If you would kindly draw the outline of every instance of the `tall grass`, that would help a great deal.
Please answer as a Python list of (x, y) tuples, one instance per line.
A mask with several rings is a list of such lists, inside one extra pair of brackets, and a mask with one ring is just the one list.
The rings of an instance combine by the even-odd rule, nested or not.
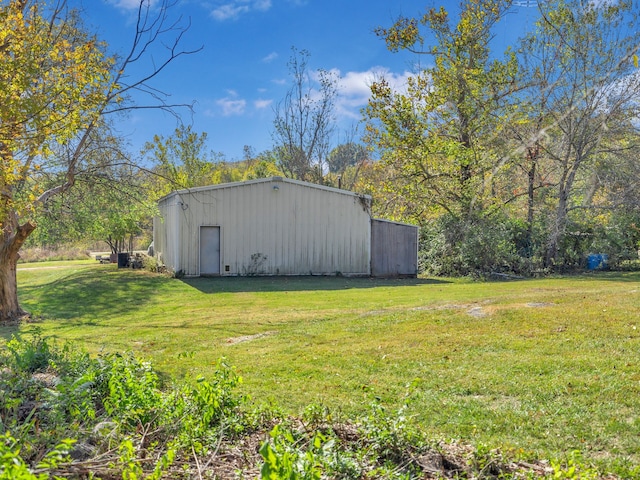
[(20, 252), (19, 263), (29, 263), (51, 261), (59, 261), (80, 260), (92, 258), (89, 250), (85, 248), (77, 246), (65, 246), (63, 247), (33, 247), (23, 248)]

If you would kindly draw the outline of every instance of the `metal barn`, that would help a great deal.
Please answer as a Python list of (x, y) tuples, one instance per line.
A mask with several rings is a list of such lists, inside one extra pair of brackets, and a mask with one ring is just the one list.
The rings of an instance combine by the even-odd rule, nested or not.
[(172, 192), (158, 202), (160, 217), (154, 220), (154, 250), (168, 269), (190, 276), (212, 275), (370, 275), (370, 197), (342, 190), (279, 177), (210, 186)]

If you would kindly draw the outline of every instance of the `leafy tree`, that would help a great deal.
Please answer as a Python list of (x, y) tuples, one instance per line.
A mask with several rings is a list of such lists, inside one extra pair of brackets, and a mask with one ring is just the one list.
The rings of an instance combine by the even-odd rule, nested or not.
[(496, 241), (498, 230), (491, 227), (491, 219), (497, 218), (505, 200), (497, 188), (506, 165), (504, 134), (512, 112), (508, 100), (518, 88), (518, 67), (515, 54), (508, 50), (501, 60), (491, 54), (492, 28), (505, 14), (511, 3), (507, 0), (466, 0), (452, 16), (443, 8), (431, 8), (420, 18), (400, 17), (391, 28), (378, 28), (376, 32), (393, 52), (404, 50), (429, 59), (427, 68), (418, 63), (415, 73), (408, 79), (405, 91), (395, 91), (383, 77), (371, 85), (372, 96), (367, 107), (367, 138), (380, 153), (385, 170), (381, 175), (384, 183), (382, 199), (395, 218), (411, 219), (429, 227), (439, 225), (441, 247), (433, 256), (452, 259), (451, 266), (440, 270), (451, 273), (451, 267), (460, 273), (485, 272), (496, 262), (501, 264), (512, 257), (508, 226), (500, 230), (500, 241)]
[(50, 156), (55, 142), (63, 143), (69, 141), (85, 128), (96, 122), (109, 93), (113, 60), (106, 55), (103, 46), (83, 31), (78, 18), (70, 14), (63, 16), (63, 11), (43, 12), (44, 7), (23, 0), (4, 3), (0, 8), (0, 48), (2, 55), (0, 66), (0, 177), (0, 224), (2, 231), (0, 238), (0, 321), (7, 321), (24, 314), (18, 305), (15, 272), (19, 249), (36, 226), (29, 218), (39, 203), (53, 192), (42, 192), (40, 186), (30, 180), (31, 176), (41, 168), (42, 162)]
[[(83, 168), (77, 172), (74, 188), (50, 198), (33, 216), (38, 226), (27, 242), (31, 244), (51, 246), (69, 242), (104, 240), (109, 244), (114, 254), (125, 249), (125, 238), (139, 234), (152, 216), (154, 208), (144, 187), (148, 182), (149, 174), (138, 168), (124, 148), (120, 138), (112, 136), (106, 128), (102, 127), (93, 130), (87, 141), (83, 161)], [(52, 171), (42, 170), (36, 178), (42, 186), (54, 186), (61, 183), (63, 172), (53, 169)], [(56, 155), (63, 157), (68, 153), (69, 145), (56, 148)]]
[(155, 135), (152, 141), (145, 144), (143, 154), (150, 156), (154, 166), (154, 173), (158, 176), (156, 188), (156, 196), (160, 197), (176, 189), (191, 188), (226, 181), (221, 178), (214, 179), (217, 170), (220, 178), (220, 172), (215, 163), (223, 160), (222, 154), (207, 151), (207, 132), (198, 133), (193, 131), (191, 126), (179, 125), (171, 136), (167, 137), (160, 135)]
[(305, 50), (297, 51), (294, 47), (292, 56), (288, 64), (293, 81), (293, 85), (284, 98), (275, 108), (274, 131), (273, 135), (276, 147), (274, 151), (277, 157), (279, 168), (289, 177), (318, 183), (322, 183), (323, 174), (334, 126), (333, 112), (337, 90), (335, 76), (330, 72), (320, 70), (316, 73), (319, 87), (318, 91), (312, 87), (312, 81), (308, 68), (309, 53)]
[(367, 163), (370, 162), (370, 153), (366, 146), (350, 139), (345, 143), (340, 144), (331, 151), (327, 159), (329, 170), (324, 179), (324, 184), (339, 188), (353, 191), (357, 184), (362, 170)]
[(215, 164), (209, 184), (218, 184), (242, 181), (243, 179), (246, 168), (244, 162), (230, 162), (220, 161)]
[[(0, 68), (0, 228), (0, 322), (12, 321), (24, 315), (17, 298), (16, 268), (20, 248), (36, 227), (34, 213), (45, 205), (50, 198), (68, 191), (76, 182), (78, 173), (82, 171), (90, 137), (108, 115), (124, 112), (136, 106), (128, 100), (133, 91), (153, 92), (156, 106), (171, 110), (174, 105), (167, 104), (159, 91), (147, 83), (184, 52), (177, 49), (185, 29), (168, 23), (166, 2), (152, 8), (149, 2), (141, 0), (135, 34), (129, 53), (119, 59), (107, 55), (105, 44), (86, 31), (77, 13), (66, 8), (65, 2), (56, 2), (50, 9), (40, 2), (24, 0), (8, 0), (0, 4), (0, 48), (2, 55)], [(166, 54), (153, 69), (137, 79), (128, 75), (130, 68), (146, 54), (153, 44), (165, 40)], [(37, 173), (43, 170), (60, 172), (61, 182), (45, 189)], [(57, 155), (56, 144), (67, 148), (64, 156)]]
[(561, 248), (573, 215), (582, 216), (581, 211), (592, 206), (591, 200), (598, 189), (598, 167), (637, 150), (636, 120), (640, 112), (637, 100), (640, 90), (640, 82), (637, 76), (637, 57), (640, 46), (640, 35), (635, 27), (640, 9), (634, 2), (583, 2), (578, 0), (541, 2), (541, 17), (534, 32), (525, 40), (524, 47), (529, 59), (527, 75), (534, 93), (530, 96), (536, 116), (537, 127), (527, 139), (527, 146), (533, 146), (547, 161), (555, 173), (551, 181), (555, 189), (555, 197), (545, 249), (545, 264), (551, 268), (560, 261)]
[[(146, 194), (140, 186), (133, 183), (136, 171), (110, 172), (109, 177), (99, 181), (86, 182), (81, 179), (75, 184), (74, 188), (52, 199), (47, 208), (39, 212), (37, 217), (38, 225), (33, 241), (46, 244), (57, 245), (66, 241), (105, 241), (109, 246), (113, 254), (130, 249), (132, 237), (140, 234), (146, 228), (150, 228), (150, 219), (153, 214), (153, 207), (147, 200)], [(119, 177), (120, 183), (114, 182)]]
[(422, 217), (419, 213), (421, 206), (416, 204), (416, 196), (410, 193), (403, 195), (404, 192), (412, 192), (413, 184), (405, 177), (394, 177), (397, 181), (392, 185), (388, 178), (394, 174), (390, 167), (381, 161), (367, 161), (361, 165), (352, 190), (372, 196), (371, 212), (373, 217), (384, 218), (399, 221)]
[(348, 142), (337, 146), (328, 154), (327, 163), (330, 172), (338, 174), (344, 172), (349, 167), (358, 165), (365, 161), (369, 158), (369, 154), (365, 146), (354, 142)]
[(102, 157), (99, 172), (79, 175), (73, 188), (49, 200), (44, 208), (38, 211), (35, 217), (38, 227), (30, 239), (34, 244), (57, 245), (67, 242), (105, 241), (109, 246), (113, 254), (131, 249), (132, 238), (151, 228), (151, 219), (155, 212), (155, 205), (148, 196), (148, 191), (144, 188), (149, 179), (149, 175), (131, 163), (128, 158), (113, 158), (120, 154), (118, 150), (109, 151), (101, 150), (101, 155), (113, 155), (108, 165)]
[[(434, 214), (444, 211), (462, 220), (473, 217), (491, 204), (493, 175), (500, 169), (501, 155), (495, 147), (505, 126), (505, 100), (513, 90), (517, 74), (517, 64), (513, 53), (508, 53), (504, 60), (492, 60), (490, 52), (491, 29), (504, 14), (511, 2), (500, 0), (469, 0), (464, 2), (455, 24), (444, 8), (428, 10), (420, 19), (400, 17), (391, 28), (377, 28), (377, 34), (385, 40), (389, 49), (394, 52), (404, 50), (433, 58), (433, 66), (421, 69), (409, 79), (406, 92), (395, 92), (384, 78), (372, 83), (372, 97), (366, 110), (369, 121), (367, 128), (369, 140), (381, 151), (383, 161), (391, 167), (390, 183), (404, 185), (400, 195), (413, 197), (416, 208), (414, 215)], [(426, 35), (433, 39), (433, 46), (424, 45)]]
[(273, 151), (267, 151), (259, 154), (254, 158), (247, 159), (247, 167), (243, 175), (243, 180), (249, 180), (263, 178), (267, 178), (275, 176), (284, 176), (282, 171), (277, 166), (278, 161)]

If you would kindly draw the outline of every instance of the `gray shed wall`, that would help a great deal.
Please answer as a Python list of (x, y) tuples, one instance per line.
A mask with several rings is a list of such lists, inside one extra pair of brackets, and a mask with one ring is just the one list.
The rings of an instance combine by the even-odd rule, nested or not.
[(190, 275), (200, 275), (200, 226), (220, 227), (220, 275), (295, 275), (318, 274), (370, 275), (370, 199), (348, 192), (286, 179), (268, 179), (198, 188), (187, 191), (175, 192), (159, 201), (159, 208), (163, 221), (154, 222), (154, 246), (168, 268)]
[(418, 227), (410, 225), (376, 219), (371, 219), (371, 275), (378, 277), (411, 276), (416, 276), (418, 272)]

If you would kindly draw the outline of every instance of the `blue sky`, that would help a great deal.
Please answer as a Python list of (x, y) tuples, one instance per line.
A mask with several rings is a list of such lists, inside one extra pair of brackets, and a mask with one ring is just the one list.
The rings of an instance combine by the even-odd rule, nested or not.
[[(309, 68), (312, 72), (319, 68), (335, 71), (340, 77), (336, 114), (337, 132), (345, 132), (358, 122), (368, 97), (368, 86), (376, 75), (384, 74), (392, 83), (401, 87), (416, 58), (404, 53), (392, 53), (386, 50), (384, 42), (375, 36), (373, 29), (378, 26), (390, 26), (398, 15), (419, 16), (429, 7), (441, 5), (453, 12), (459, 7), (459, 1), (409, 0), (178, 0), (168, 13), (174, 18), (182, 17), (183, 23), (192, 22), (182, 46), (187, 50), (202, 47), (200, 53), (180, 58), (153, 82), (154, 86), (171, 95), (170, 103), (194, 103), (194, 114), (184, 111), (182, 120), (198, 132), (207, 132), (209, 149), (224, 154), (228, 160), (241, 159), (244, 145), (250, 145), (257, 153), (272, 148), (273, 109), (291, 86), (287, 65), (293, 47), (310, 52)], [(88, 27), (109, 43), (112, 51), (124, 53), (134, 32), (138, 0), (76, 0), (73, 4), (81, 4)], [(176, 119), (162, 111), (134, 111), (128, 118), (118, 119), (118, 127), (135, 152), (155, 134), (170, 135), (176, 126)], [(534, 9), (516, 7), (496, 29), (496, 39), (499, 44), (512, 43), (533, 21)]]

